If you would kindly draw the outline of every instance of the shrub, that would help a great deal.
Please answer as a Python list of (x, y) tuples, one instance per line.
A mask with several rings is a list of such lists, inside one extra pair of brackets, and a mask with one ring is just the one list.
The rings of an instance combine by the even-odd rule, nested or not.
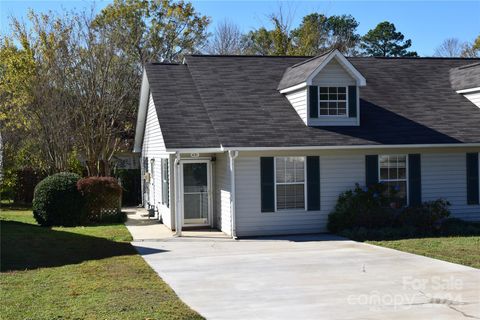
[(371, 240), (375, 241), (386, 240), (395, 240), (405, 238), (409, 238), (418, 236), (416, 228), (405, 226), (402, 227), (387, 227), (375, 229), (368, 229), (363, 227), (348, 229), (339, 232), (340, 235), (353, 240), (358, 241), (362, 241)]
[(416, 228), (420, 231), (426, 231), (433, 230), (436, 224), (440, 222), (443, 219), (447, 218), (450, 214), (449, 208), (450, 204), (449, 202), (443, 199), (437, 199), (439, 200), (425, 202), (420, 205), (416, 206), (408, 207), (401, 211), (397, 218), (400, 225), (410, 226)]
[(371, 186), (368, 188), (363, 188), (356, 184), (354, 190), (349, 190), (341, 194), (333, 211), (329, 214), (327, 227), (330, 232), (336, 232), (347, 229), (359, 227), (370, 228), (380, 228), (390, 226), (394, 223), (394, 211), (390, 207), (391, 198), (387, 186), (380, 183)]
[(78, 189), (85, 199), (84, 214), (88, 222), (122, 222), (125, 220), (125, 216), (121, 211), (121, 201), (122, 189), (115, 178), (111, 177), (88, 177), (78, 181), (77, 185)]
[(445, 236), (480, 236), (480, 222), (472, 222), (466, 221), (456, 218), (449, 218), (443, 220), (440, 225), (440, 229), (439, 231), (440, 235)]
[(71, 173), (59, 173), (50, 176), (39, 182), (34, 191), (33, 208), (33, 213), (36, 220), (41, 226), (74, 226), (80, 224), (83, 220), (82, 212), (83, 202), (82, 196), (78, 191), (76, 186), (77, 182), (80, 178), (77, 174)]
[(122, 205), (126, 205), (135, 206), (142, 202), (141, 195), (141, 178), (140, 169), (117, 169), (115, 173), (115, 177), (116, 177), (123, 190), (122, 195)]

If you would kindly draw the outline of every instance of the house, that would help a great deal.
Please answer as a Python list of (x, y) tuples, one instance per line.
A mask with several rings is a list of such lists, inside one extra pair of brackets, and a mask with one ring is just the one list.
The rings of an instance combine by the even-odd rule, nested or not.
[(479, 189), (480, 116), (480, 59), (440, 58), (400, 58), (346, 57), (335, 50), (316, 57), (226, 56), (191, 55), (181, 64), (153, 63), (145, 66), (139, 107), (134, 152), (141, 152), (144, 204), (156, 207), (165, 225), (180, 234), (184, 228), (206, 226), (216, 228), (233, 237), (319, 232), (326, 231), (327, 218), (341, 192), (353, 188), (355, 183), (366, 185), (380, 181), (398, 189), (400, 199), (407, 205), (415, 205), (424, 201), (445, 198), (450, 201), (453, 216), (469, 220), (480, 220)]

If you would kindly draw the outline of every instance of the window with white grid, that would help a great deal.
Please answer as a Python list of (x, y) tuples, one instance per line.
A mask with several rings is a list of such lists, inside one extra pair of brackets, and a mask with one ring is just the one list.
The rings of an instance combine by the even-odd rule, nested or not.
[(275, 157), (275, 170), (276, 192), (276, 204), (277, 210), (288, 209), (305, 209), (305, 157)]

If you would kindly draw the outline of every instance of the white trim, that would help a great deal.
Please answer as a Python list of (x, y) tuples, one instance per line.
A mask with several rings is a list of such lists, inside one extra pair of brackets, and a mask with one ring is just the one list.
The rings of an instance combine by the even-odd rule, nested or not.
[(231, 192), (230, 200), (231, 218), (231, 234), (232, 238), (236, 239), (236, 217), (235, 213), (236, 205), (235, 198), (236, 200), (236, 194), (235, 171), (235, 160), (238, 156), (238, 151), (231, 150), (227, 153), (229, 153), (230, 172)]
[(231, 148), (227, 147), (223, 150), (232, 150), (234, 149), (240, 151), (276, 151), (299, 150), (297, 151), (306, 150), (341, 150), (374, 149), (384, 149), (407, 148), (436, 148), (453, 147), (457, 148), (474, 147), (480, 147), (480, 143), (460, 143), (456, 144), (432, 144), (390, 145), (358, 145), (344, 146), (309, 146), (287, 147), (239, 147)]
[(366, 86), (366, 80), (363, 76), (336, 48), (333, 52), (331, 52), (327, 58), (308, 76), (306, 81), (307, 85), (312, 85), (312, 81), (315, 76), (334, 58), (338, 59), (337, 60), (352, 77), (356, 79), (357, 86)]
[[(409, 174), (409, 155), (407, 154), (379, 154), (378, 157), (378, 182), (395, 182), (397, 181), (402, 182), (404, 181), (406, 185), (405, 186), (405, 190), (406, 206), (409, 206)], [(394, 156), (400, 156), (405, 157), (405, 178), (403, 179), (381, 179), (380, 157), (387, 156), (389, 157)]]
[(189, 153), (193, 151), (200, 153), (212, 153), (223, 152), (232, 150), (245, 151), (268, 151), (299, 150), (341, 150), (343, 149), (348, 150), (355, 149), (353, 150), (362, 149), (375, 149), (414, 148), (442, 148), (451, 147), (455, 148), (474, 147), (480, 147), (480, 143), (453, 143), (449, 144), (410, 144), (385, 145), (381, 144), (371, 145), (351, 145), (329, 146), (305, 146), (283, 147), (223, 147), (212, 149), (208, 148), (202, 149), (203, 148), (189, 149), (166, 149), (170, 153)]
[[(215, 148), (166, 148), (166, 152), (169, 153), (178, 153), (176, 152), (183, 153), (212, 153), (223, 152), (227, 150), (228, 149), (224, 149), (221, 145), (221, 147)], [(199, 158), (191, 158), (194, 159), (201, 159)], [(234, 148), (230, 149), (228, 150), (234, 150), (232, 149)]]
[(184, 206), (182, 204), (182, 210), (181, 214), (182, 218), (182, 227), (189, 227), (208, 226), (212, 227), (213, 222), (212, 211), (213, 213), (212, 206), (213, 208), (212, 201), (212, 169), (210, 160), (188, 159), (180, 159), (180, 182), (181, 180), (180, 187), (180, 201), (184, 204), (184, 185), (183, 181), (184, 177), (184, 164), (199, 163), (205, 163), (207, 167), (207, 198), (208, 204), (207, 206), (208, 210), (207, 219), (207, 223), (203, 224), (185, 224), (184, 210), (183, 209)]
[[(317, 110), (317, 119), (323, 120), (324, 119), (341, 118), (339, 119), (345, 118), (349, 118), (349, 99), (348, 94), (349, 94), (348, 90), (349, 90), (348, 86), (325, 86), (321, 85), (323, 86), (317, 86), (318, 101)], [(345, 102), (346, 106), (346, 113), (343, 115), (321, 115), (320, 112), (321, 107), (320, 106), (321, 102), (336, 102), (337, 104), (337, 113), (338, 111), (338, 102)], [(345, 100), (321, 100), (320, 96), (321, 94), (320, 89), (323, 88), (331, 88), (329, 87), (333, 87), (337, 88), (337, 95), (339, 94), (338, 92), (338, 88), (345, 88), (345, 96), (346, 96)], [(329, 107), (326, 109), (329, 111)], [(329, 95), (329, 93), (326, 94)]]
[[(274, 202), (275, 200), (274, 212), (278, 212), (295, 210), (302, 211), (307, 211), (307, 171), (306, 156), (275, 156), (274, 159)], [(303, 184), (300, 182), (283, 182), (277, 183), (277, 179), (276, 160), (279, 158), (303, 158), (304, 170), (304, 182), (303, 180), (304, 190), (304, 208), (293, 208), (277, 209), (277, 184), (284, 185), (298, 185)], [(295, 177), (295, 171), (294, 174)]]
[(284, 89), (282, 89), (278, 92), (282, 93), (282, 94), (291, 92), (305, 88), (307, 85), (306, 81), (301, 83)]
[(475, 88), (464, 89), (456, 91), (456, 92), (460, 94), (471, 93), (475, 92), (480, 91), (480, 87), (473, 87)]
[(180, 153), (178, 152), (177, 151), (176, 156), (174, 163), (174, 176), (175, 182), (174, 180), (175, 192), (175, 216), (176, 218), (174, 223), (175, 223), (176, 236), (181, 236), (182, 230), (182, 215), (183, 217), (182, 203), (180, 194)]

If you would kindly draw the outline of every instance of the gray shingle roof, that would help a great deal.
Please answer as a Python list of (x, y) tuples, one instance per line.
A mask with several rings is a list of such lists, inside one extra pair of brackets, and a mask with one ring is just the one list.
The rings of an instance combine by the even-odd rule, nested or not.
[(167, 148), (220, 147), (280, 147), (408, 144), (480, 143), (480, 109), (451, 88), (449, 77), (450, 69), (480, 61), (480, 59), (377, 58), (356, 57), (348, 59), (367, 80), (367, 86), (360, 89), (361, 125), (357, 127), (307, 127), (285, 97), (277, 91), (277, 87), (286, 69), (306, 59), (301, 57), (221, 56), (188, 56), (185, 65), (151, 65), (147, 67), (147, 74)]
[(476, 88), (480, 87), (480, 63), (475, 63), (451, 69), (450, 72), (450, 79), (452, 86), (453, 90), (460, 90), (467, 89)]
[(294, 65), (287, 68), (284, 73), (280, 81), (277, 89), (280, 90), (305, 82), (307, 78), (323, 61), (327, 59), (329, 55), (333, 50), (331, 50), (321, 55), (302, 61)]
[(200, 148), (219, 147), (219, 142), (216, 133), (205, 108), (197, 91), (189, 71), (186, 65), (172, 64), (147, 64), (145, 68), (152, 95), (165, 144), (169, 148)]

